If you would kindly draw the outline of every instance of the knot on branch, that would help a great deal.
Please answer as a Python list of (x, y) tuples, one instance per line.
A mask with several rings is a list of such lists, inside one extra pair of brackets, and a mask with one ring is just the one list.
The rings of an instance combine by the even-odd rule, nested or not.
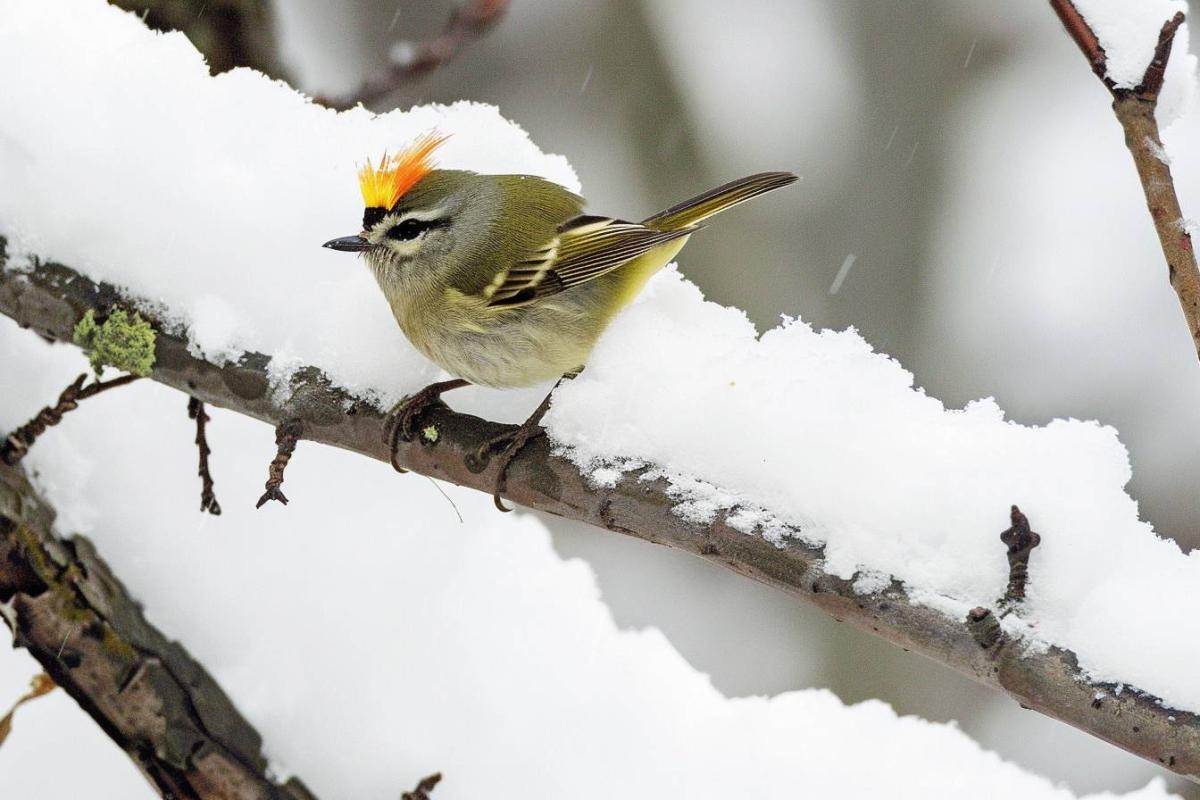
[(988, 608), (977, 607), (968, 612), (966, 623), (971, 636), (981, 648), (987, 650), (997, 645), (1003, 637), (1003, 632), (998, 618)]

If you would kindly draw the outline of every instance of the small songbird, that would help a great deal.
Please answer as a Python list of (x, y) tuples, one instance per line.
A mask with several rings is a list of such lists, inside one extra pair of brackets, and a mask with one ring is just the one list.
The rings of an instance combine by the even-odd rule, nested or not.
[[(399, 439), (412, 440), (416, 418), (445, 391), (472, 383), (497, 388), (521, 387), (575, 375), (583, 368), (598, 338), (616, 314), (637, 295), (651, 275), (670, 262), (705, 219), (746, 200), (798, 180), (791, 172), (761, 173), (730, 182), (638, 222), (582, 214), (583, 199), (563, 187), (533, 175), (482, 175), (470, 171), (434, 169), (433, 152), (447, 138), (430, 132), (404, 151), (358, 170), (365, 207), (361, 234), (330, 240), (323, 247), (364, 254), (404, 334), (421, 353), (457, 379), (435, 383), (401, 402), (393, 411), (389, 427), (393, 459)], [(484, 443), (476, 457), (480, 464), (499, 451), (501, 460), (495, 495), (498, 509), (508, 463), (540, 429), (537, 425), (549, 406), (549, 396), (520, 428)]]

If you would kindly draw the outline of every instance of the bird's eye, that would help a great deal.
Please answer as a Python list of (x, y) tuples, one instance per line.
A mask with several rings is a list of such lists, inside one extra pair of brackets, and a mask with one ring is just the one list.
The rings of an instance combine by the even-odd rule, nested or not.
[(392, 239), (406, 241), (415, 239), (426, 231), (441, 224), (441, 220), (422, 220), (410, 218), (404, 220), (393, 226), (388, 230), (386, 235)]

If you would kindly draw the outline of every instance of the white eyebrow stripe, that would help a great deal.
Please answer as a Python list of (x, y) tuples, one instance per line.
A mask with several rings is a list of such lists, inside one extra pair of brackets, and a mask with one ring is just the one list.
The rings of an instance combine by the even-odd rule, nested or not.
[(395, 225), (410, 219), (425, 222), (436, 221), (448, 216), (448, 211), (447, 207), (443, 205), (430, 210), (416, 210), (404, 213), (392, 224)]

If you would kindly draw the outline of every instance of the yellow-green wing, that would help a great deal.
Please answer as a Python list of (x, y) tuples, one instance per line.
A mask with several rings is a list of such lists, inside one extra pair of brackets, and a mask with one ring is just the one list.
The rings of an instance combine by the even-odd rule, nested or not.
[(552, 240), (500, 274), (483, 292), (489, 306), (510, 307), (527, 304), (597, 278), (662, 245), (695, 232), (699, 226), (691, 226), (668, 231), (657, 230), (638, 223), (597, 216), (579, 216), (563, 224)]

